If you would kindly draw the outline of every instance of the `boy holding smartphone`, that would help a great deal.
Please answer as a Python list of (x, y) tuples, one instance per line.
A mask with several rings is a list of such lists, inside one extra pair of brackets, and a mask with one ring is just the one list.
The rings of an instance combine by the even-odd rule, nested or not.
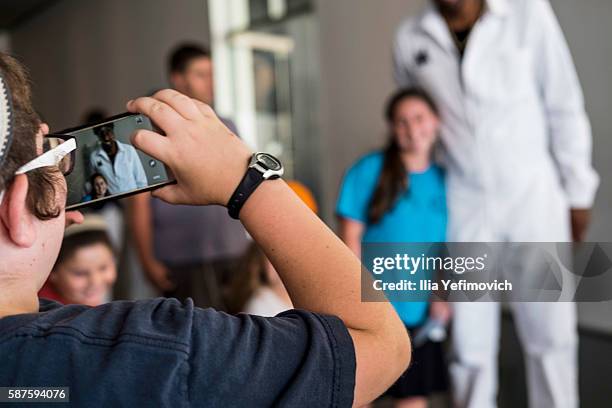
[[(218, 310), (227, 311), (226, 299), (223, 295), (227, 284), (237, 271), (241, 259), (249, 244), (249, 240), (242, 225), (238, 221), (226, 216), (225, 209), (219, 206), (199, 206), (171, 205), (161, 200), (151, 199), (150, 195), (141, 194), (132, 198), (128, 207), (128, 224), (134, 240), (134, 245), (144, 271), (151, 282), (166, 296), (184, 300), (190, 297), (199, 308), (213, 307)], [(214, 106), (213, 60), (209, 50), (196, 44), (180, 44), (172, 51), (168, 59), (168, 81), (175, 90), (208, 105)], [(238, 132), (232, 121), (219, 118), (237, 136)]]
[[(347, 247), (309, 210), (281, 180), (263, 180), (239, 209), (232, 209), (269, 258), (284, 281), (295, 306), (311, 312), (293, 310), (270, 319), (244, 315), (232, 316), (165, 299), (131, 302), (112, 302), (101, 307), (65, 306), (46, 301), (39, 302), (36, 294), (48, 276), (59, 249), (65, 224), (82, 220), (78, 212), (65, 213), (66, 186), (59, 167), (43, 167), (22, 174), (23, 165), (39, 161), (44, 131), (32, 107), (27, 79), (21, 66), (13, 59), (0, 53), (0, 72), (7, 97), (0, 103), (3, 112), (11, 110), (9, 126), (0, 126), (0, 321), (0, 385), (12, 387), (25, 386), (70, 387), (71, 404), (88, 406), (133, 405), (268, 406), (360, 406), (376, 398), (404, 371), (409, 361), (410, 343), (403, 326), (388, 303), (361, 303), (360, 298), (360, 262)], [(134, 145), (172, 168), (178, 182), (153, 193), (165, 201), (192, 205), (227, 204), (247, 172), (252, 152), (219, 121), (210, 107), (173, 91), (163, 90), (151, 98), (140, 98), (127, 104), (130, 111), (147, 114), (168, 136), (141, 129), (134, 136)]]

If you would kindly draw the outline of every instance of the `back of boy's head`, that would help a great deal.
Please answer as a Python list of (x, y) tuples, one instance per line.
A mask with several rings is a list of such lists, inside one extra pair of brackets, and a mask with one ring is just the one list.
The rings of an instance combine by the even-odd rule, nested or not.
[[(16, 171), (23, 165), (36, 157), (37, 153), (36, 144), (36, 137), (40, 124), (40, 120), (32, 105), (31, 89), (29, 77), (23, 65), (9, 55), (0, 52), (0, 73), (7, 88), (7, 102), (12, 106), (11, 129), (10, 140), (5, 144), (6, 150), (4, 157), (0, 163), (0, 192), (7, 190), (12, 182)], [(53, 174), (46, 169), (40, 169), (27, 173), (29, 185), (27, 200), (29, 211), (40, 219), (48, 219), (56, 217), (60, 212), (55, 201), (57, 184)]]
[(23, 66), (13, 58), (4, 53), (0, 53), (0, 72), (7, 88), (6, 102), (12, 106), (11, 133), (10, 140), (6, 140), (7, 150), (0, 166), (0, 191), (6, 190), (18, 168), (33, 158), (36, 153), (35, 135), (38, 127), (38, 121), (32, 106), (29, 80)]

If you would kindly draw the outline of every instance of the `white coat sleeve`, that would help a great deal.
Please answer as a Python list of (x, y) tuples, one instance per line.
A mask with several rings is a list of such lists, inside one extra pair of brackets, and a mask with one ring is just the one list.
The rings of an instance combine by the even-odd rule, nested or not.
[(573, 208), (590, 208), (593, 203), (600, 179), (592, 166), (592, 136), (590, 123), (586, 113), (584, 99), (578, 76), (567, 44), (551, 6), (547, 0), (535, 0), (531, 23), (535, 30), (537, 78), (539, 84), (548, 123), (552, 153), (557, 164), (569, 205)]
[(132, 170), (134, 178), (136, 182), (137, 188), (142, 188), (147, 187), (148, 183), (146, 174), (143, 166), (138, 155), (137, 151), (132, 147), (130, 161), (132, 165)]

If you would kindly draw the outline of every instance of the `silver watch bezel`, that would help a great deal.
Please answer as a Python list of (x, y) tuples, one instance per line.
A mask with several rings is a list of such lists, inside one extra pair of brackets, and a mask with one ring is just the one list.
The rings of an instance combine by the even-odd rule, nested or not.
[[(263, 179), (267, 180), (273, 177), (282, 177), (284, 173), (284, 168), (281, 161), (277, 158), (269, 153), (261, 152), (257, 152), (252, 155), (249, 167), (255, 169), (261, 173)], [(258, 160), (258, 155), (264, 155), (268, 156), (272, 158), (279, 163), (281, 169), (275, 170), (264, 167), (263, 163)]]

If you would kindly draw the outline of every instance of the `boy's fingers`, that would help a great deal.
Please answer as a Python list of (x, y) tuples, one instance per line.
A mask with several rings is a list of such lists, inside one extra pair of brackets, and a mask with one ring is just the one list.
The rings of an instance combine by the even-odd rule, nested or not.
[(212, 107), (196, 99), (192, 99), (193, 102), (197, 108), (200, 112), (202, 114), (207, 117), (216, 117), (216, 114), (212, 108)]
[(49, 132), (49, 127), (47, 123), (41, 123), (39, 127), (39, 129), (43, 136), (48, 134)]
[(84, 222), (84, 218), (83, 214), (79, 211), (67, 211), (65, 214), (65, 226), (66, 228), (74, 224), (81, 224)]
[(165, 89), (157, 92), (153, 97), (165, 103), (171, 107), (183, 117), (192, 120), (198, 120), (201, 116), (200, 112), (192, 99), (172, 89)]
[(180, 130), (181, 126), (185, 119), (170, 106), (164, 102), (155, 98), (147, 97), (141, 97), (136, 99), (132, 100), (127, 103), (127, 109), (131, 112), (138, 112), (147, 116), (168, 135), (170, 135), (175, 131)]
[(174, 184), (175, 185), (169, 185), (152, 191), (153, 196), (171, 204), (181, 204), (185, 201), (182, 197), (182, 193), (178, 185)]
[(133, 133), (131, 138), (133, 145), (145, 153), (162, 162), (169, 165), (169, 161), (171, 149), (172, 149), (171, 142), (168, 138), (150, 130), (140, 129)]

